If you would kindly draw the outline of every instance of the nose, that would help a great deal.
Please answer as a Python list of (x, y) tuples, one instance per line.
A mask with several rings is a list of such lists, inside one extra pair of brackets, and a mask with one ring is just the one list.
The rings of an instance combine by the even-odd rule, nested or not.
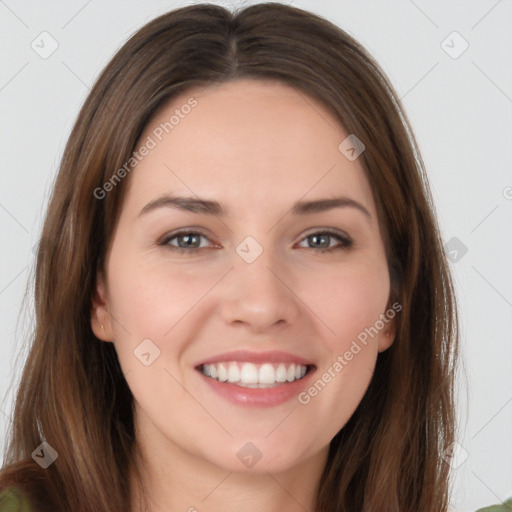
[(234, 267), (229, 275), (221, 308), (223, 320), (229, 324), (244, 324), (254, 333), (268, 332), (286, 325), (293, 325), (300, 315), (300, 300), (297, 295), (289, 272), (284, 272), (272, 257), (270, 250), (265, 250), (253, 263), (248, 263), (237, 256), (234, 262)]

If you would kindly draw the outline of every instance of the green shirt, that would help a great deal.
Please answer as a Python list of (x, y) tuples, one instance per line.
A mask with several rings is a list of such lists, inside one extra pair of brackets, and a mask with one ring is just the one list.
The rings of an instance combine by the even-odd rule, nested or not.
[(477, 512), (512, 512), (512, 497), (506, 501), (499, 505), (495, 505), (483, 508), (476, 511)]
[(31, 508), (27, 498), (23, 494), (20, 490), (15, 487), (10, 487), (0, 492), (0, 512), (31, 512)]
[[(25, 496), (15, 487), (11, 487), (3, 491), (0, 491), (0, 512), (31, 512), (31, 508)], [(499, 505), (495, 505), (479, 509), (475, 512), (512, 512), (512, 496), (511, 498)]]

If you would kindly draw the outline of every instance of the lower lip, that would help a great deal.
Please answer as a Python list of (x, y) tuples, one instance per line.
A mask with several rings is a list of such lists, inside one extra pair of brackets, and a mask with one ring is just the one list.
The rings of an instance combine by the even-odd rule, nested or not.
[(215, 379), (205, 376), (200, 370), (196, 370), (211, 389), (227, 400), (238, 405), (254, 407), (269, 407), (276, 406), (298, 397), (299, 393), (304, 390), (314, 373), (316, 368), (311, 368), (303, 378), (290, 382), (284, 383), (272, 388), (249, 388), (238, 386), (234, 384), (226, 382), (221, 382)]

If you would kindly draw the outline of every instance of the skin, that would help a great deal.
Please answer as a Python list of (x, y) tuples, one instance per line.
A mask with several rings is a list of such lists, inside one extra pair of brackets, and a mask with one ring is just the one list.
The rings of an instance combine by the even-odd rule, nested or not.
[[(106, 342), (113, 342), (135, 402), (137, 445), (143, 461), (144, 487), (152, 511), (311, 511), (330, 441), (352, 415), (368, 387), (379, 352), (386, 350), (394, 341), (394, 325), (390, 321), (306, 406), (293, 399), (275, 407), (247, 408), (230, 403), (209, 389), (194, 366), (206, 358), (230, 350), (284, 350), (313, 361), (319, 376), (350, 348), (352, 341), (386, 312), (390, 288), (388, 267), (374, 200), (359, 159), (350, 162), (337, 147), (349, 135), (328, 110), (315, 100), (281, 83), (241, 79), (219, 86), (189, 90), (166, 104), (145, 129), (141, 142), (192, 95), (199, 103), (131, 172), (121, 213), (107, 256), (105, 274), (98, 274), (91, 321), (95, 335)], [(225, 217), (180, 211), (165, 206), (139, 216), (142, 207), (165, 192), (220, 201), (229, 212)], [(364, 205), (371, 217), (350, 206), (297, 217), (289, 213), (294, 201), (330, 198), (344, 195)], [(157, 242), (176, 229), (201, 227), (200, 250), (195, 253), (177, 253)], [(323, 253), (310, 235), (329, 228), (351, 236), (354, 246)], [(160, 349), (160, 356), (147, 367), (134, 356), (134, 349), (147, 337)], [(249, 235), (264, 249), (261, 255), (249, 265), (235, 249)], [(260, 460), (250, 468), (241, 463), (236, 453), (249, 441), (263, 454)], [(133, 511), (145, 510), (138, 505), (139, 494), (133, 490)], [(326, 241), (331, 247), (341, 245), (334, 236)], [(178, 247), (179, 238), (167, 243)]]

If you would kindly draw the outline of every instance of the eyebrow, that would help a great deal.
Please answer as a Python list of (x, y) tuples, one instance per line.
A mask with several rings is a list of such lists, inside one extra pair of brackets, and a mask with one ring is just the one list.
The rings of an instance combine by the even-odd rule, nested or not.
[[(164, 194), (145, 205), (139, 214), (139, 217), (150, 212), (163, 207), (172, 208), (187, 212), (219, 216), (223, 217), (227, 216), (227, 211), (219, 202), (215, 201), (189, 197), (175, 196)], [(369, 219), (371, 219), (371, 215), (366, 207), (356, 200), (344, 196), (332, 198), (307, 201), (298, 201), (291, 207), (291, 215), (304, 215), (323, 212), (337, 208), (343, 208), (348, 207), (357, 209), (361, 212)]]

